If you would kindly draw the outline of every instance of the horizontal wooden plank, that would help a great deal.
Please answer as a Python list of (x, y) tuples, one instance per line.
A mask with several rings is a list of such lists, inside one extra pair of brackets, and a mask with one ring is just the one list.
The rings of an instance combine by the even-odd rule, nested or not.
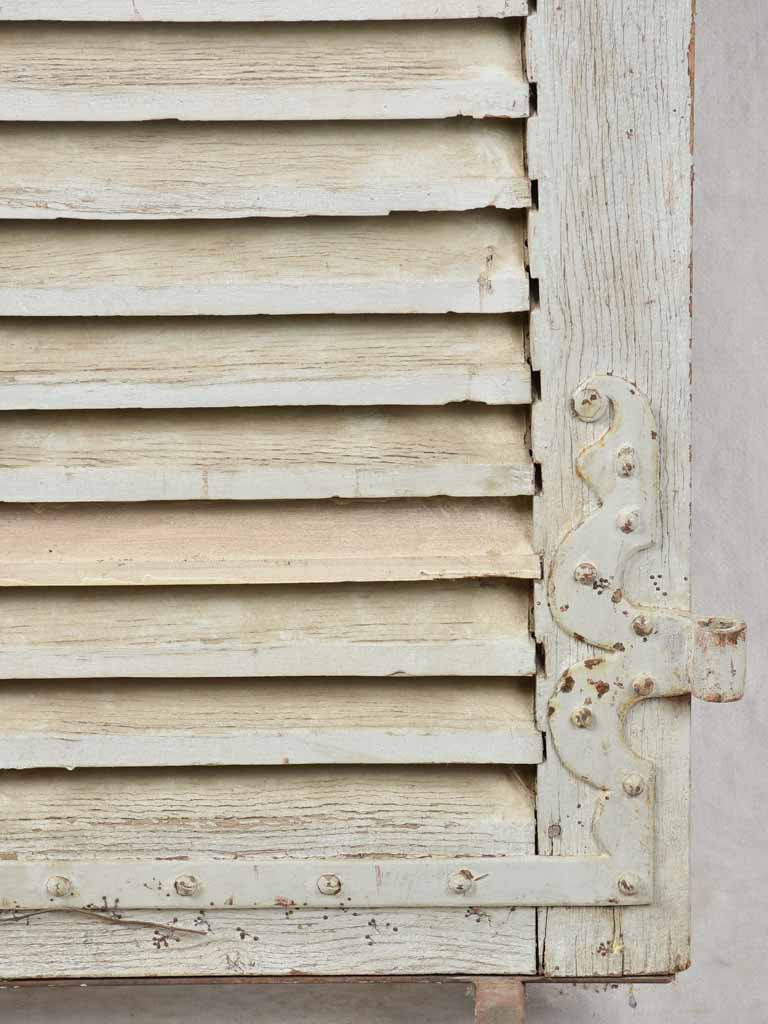
[(275, 21), (279, 22), (420, 19), (452, 19), (505, 18), (525, 15), (528, 10), (527, 0), (389, 0), (385, 9), (379, 0), (99, 0), (98, 5), (92, 0), (4, 0), (0, 12), (0, 21), (30, 21), (34, 20), (96, 22), (166, 21), (171, 22), (224, 22)]
[(456, 764), (529, 764), (541, 761), (542, 737), (533, 724), (533, 691), (529, 680), (432, 680), (413, 682), (326, 679), (258, 682), (250, 681), (77, 681), (3, 684), (0, 726), (0, 769), (67, 768), (107, 768), (209, 765)]
[[(274, 975), (501, 974), (536, 974), (535, 911), (526, 909), (480, 910), (425, 909), (358, 912), (342, 908), (321, 910), (298, 909), (286, 910), (156, 912), (122, 916), (123, 927), (79, 914), (57, 912), (29, 915), (1, 911), (4, 977), (115, 978)], [(185, 931), (168, 931), (172, 922)], [(149, 925), (127, 923), (137, 919)]]
[(230, 410), (2, 413), (0, 420), (3, 442), (0, 458), (0, 496), (4, 502), (50, 502), (67, 501), (128, 502), (207, 499), (256, 500), (349, 497), (507, 496), (533, 493), (533, 472), (526, 440), (526, 413), (522, 407), (501, 408), (467, 404), (441, 408)]
[(28, 589), (8, 589), (0, 592), (3, 629), (0, 635), (0, 679), (193, 677), (418, 676), (524, 676), (535, 672), (534, 650), (528, 627), (529, 587), (521, 583), (428, 582), (315, 586)]
[(386, 218), (314, 218), (297, 220), (181, 221), (121, 223), (4, 221), (0, 223), (0, 315), (39, 316), (234, 314), (385, 313), (500, 313), (526, 310), (530, 290), (524, 263), (524, 223), (520, 216), (483, 211), (457, 214), (396, 214)]
[(208, 121), (259, 120), (418, 119), (469, 116), (525, 117), (529, 109), (529, 88), (523, 74), (520, 21), (509, 25), (494, 19), (469, 24), (459, 21), (401, 24), (393, 21), (363, 24), (182, 25), (133, 23), (116, 26), (91, 24), (0, 25), (0, 107), (5, 121), (133, 121), (160, 119)]
[(205, 318), (0, 318), (0, 409), (192, 408), (197, 407), (320, 405), (437, 405), (464, 400), (494, 404), (524, 404), (531, 401), (530, 368), (525, 360), (522, 318), (501, 316), (414, 316), (380, 317), (231, 317), (224, 320)]
[[(533, 853), (534, 803), (527, 776), (500, 767), (355, 767), (212, 768), (59, 772), (55, 771), (9, 772), (0, 775), (0, 797), (3, 807), (2, 858), (28, 861), (56, 859), (134, 861), (153, 859), (335, 859), (368, 857), (513, 856)], [(473, 793), (473, 799), (458, 799), (460, 793)]]
[(524, 167), (522, 122), (498, 123), (460, 119), (447, 121), (309, 124), (186, 124), (182, 123), (73, 125), (3, 125), (0, 129), (0, 217), (39, 219), (65, 217), (103, 219), (274, 217), (314, 215), (368, 216), (401, 211), (456, 211), (490, 207), (505, 209), (530, 205), (530, 185)]
[(531, 579), (540, 577), (540, 562), (532, 547), (532, 518), (530, 500), (518, 499), (345, 500), (242, 503), (177, 503), (0, 505), (0, 586), (84, 586), (117, 585), (330, 583), (502, 577)]

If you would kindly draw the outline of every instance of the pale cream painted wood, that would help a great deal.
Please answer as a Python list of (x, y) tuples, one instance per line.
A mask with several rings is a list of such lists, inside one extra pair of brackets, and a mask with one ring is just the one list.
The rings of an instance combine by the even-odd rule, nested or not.
[(533, 688), (529, 680), (490, 680), (480, 678), (457, 682), (445, 679), (402, 682), (355, 679), (333, 680), (221, 680), (10, 682), (3, 684), (0, 726), (0, 768), (87, 767), (117, 768), (181, 765), (358, 764), (528, 764), (542, 760), (542, 736), (533, 723)]
[(0, 586), (73, 586), (187, 584), (256, 584), (361, 582), (493, 577), (539, 578), (540, 560), (533, 550), (530, 501), (526, 499), (446, 499), (377, 501), (357, 500), (240, 503), (176, 503), (0, 505)]
[(463, 582), (344, 584), (320, 586), (6, 589), (0, 593), (3, 630), (0, 636), (0, 679), (151, 677), (312, 676), (525, 676), (535, 672), (535, 649), (528, 630), (529, 588), (522, 583), (486, 584)]
[(0, 409), (190, 408), (232, 406), (346, 405), (437, 405), (459, 401), (505, 404), (527, 404), (531, 398), (530, 369), (524, 354), (524, 321), (518, 316), (375, 316), (367, 317), (231, 317), (224, 321), (208, 318), (0, 318)]
[(4, 221), (0, 226), (0, 315), (37, 316), (240, 314), (511, 312), (528, 308), (529, 284), (525, 270), (524, 227), (520, 217), (493, 211), (460, 214), (400, 214), (385, 218), (317, 218), (294, 220), (189, 221), (122, 223)]
[(533, 473), (526, 438), (526, 413), (522, 407), (491, 407), (469, 404), (441, 408), (230, 410), (59, 412), (4, 413), (0, 419), (3, 447), (0, 469), (0, 494), (5, 502), (68, 501), (130, 502), (202, 499), (256, 500), (343, 497), (512, 496), (533, 492)]
[[(158, 911), (157, 915), (124, 915), (122, 921), (139, 918), (149, 925), (114, 924), (71, 913), (34, 914), (8, 925), (12, 912), (0, 911), (3, 939), (3, 971), (6, 978), (39, 977), (42, 963), (47, 977), (166, 977), (313, 974), (318, 975), (373, 974), (534, 974), (536, 970), (535, 943), (535, 912), (527, 909), (427, 910), (350, 911), (343, 908), (315, 911), (302, 909), (198, 912)], [(198, 934), (167, 931), (170, 923)]]
[[(9, 772), (0, 775), (0, 796), (4, 809), (2, 857), (27, 860), (66, 859), (129, 861), (153, 859), (341, 859), (349, 857), (510, 856), (532, 853), (534, 838), (534, 811), (529, 779), (514, 770), (498, 767), (288, 767), (266, 768), (217, 768), (55, 771)], [(460, 799), (461, 794), (475, 794), (475, 799)]]
[(525, 15), (528, 10), (527, 0), (387, 0), (386, 6), (379, 0), (98, 0), (98, 4), (92, 0), (4, 0), (0, 13), (0, 21), (26, 21), (30, 20), (124, 22), (149, 21), (191, 22), (306, 21), (344, 21), (386, 19), (505, 18)]
[[(625, 584), (639, 603), (682, 609), (689, 608), (690, 460), (689, 447), (691, 109), (691, 0), (672, 0), (661, 7), (652, 0), (576, 0), (566, 5), (540, 1), (528, 24), (526, 52), (530, 79), (537, 83), (538, 112), (529, 125), (529, 170), (539, 184), (539, 207), (530, 217), (531, 274), (539, 280), (540, 310), (532, 314), (532, 363), (541, 374), (541, 400), (534, 405), (533, 454), (542, 464), (543, 487), (535, 508), (536, 544), (544, 553), (546, 568), (560, 539), (593, 501), (574, 472), (574, 457), (590, 436), (567, 411), (573, 391), (589, 374), (609, 372), (632, 379), (648, 397), (661, 432), (660, 543), (635, 558)], [(540, 971), (553, 976), (667, 974), (686, 969), (689, 961), (689, 700), (646, 701), (627, 720), (628, 742), (657, 767), (653, 904), (623, 909), (543, 910), (539, 922)], [(540, 769), (537, 783), (539, 851), (544, 854), (575, 855), (595, 853), (590, 822), (594, 793), (550, 755)], [(580, 659), (594, 656), (595, 649), (573, 641), (551, 622), (543, 586), (535, 601), (537, 637), (544, 647), (546, 667), (539, 680), (538, 711), (542, 725), (560, 672)]]
[(213, 121), (258, 120), (418, 119), (466, 116), (524, 117), (528, 113), (529, 90), (523, 74), (520, 22), (506, 23), (491, 19), (467, 24), (459, 20), (416, 23), (224, 25), (119, 24), (0, 25), (0, 108), (6, 121), (134, 121), (158, 119)]
[(0, 127), (0, 217), (39, 219), (64, 217), (110, 219), (213, 218), (321, 215), (368, 216), (400, 211), (451, 211), (486, 207), (513, 208), (530, 204), (530, 186), (524, 169), (523, 122), (482, 122), (459, 119), (429, 122), (258, 124), (186, 124), (182, 123), (73, 125), (7, 124)]

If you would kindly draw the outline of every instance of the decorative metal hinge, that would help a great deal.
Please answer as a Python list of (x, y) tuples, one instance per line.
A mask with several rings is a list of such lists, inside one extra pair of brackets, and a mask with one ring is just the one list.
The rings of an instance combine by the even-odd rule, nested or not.
[(638, 701), (689, 694), (708, 701), (740, 700), (744, 690), (746, 628), (744, 622), (717, 618), (694, 619), (686, 612), (634, 604), (624, 592), (624, 573), (631, 557), (654, 542), (659, 488), (659, 433), (649, 402), (631, 382), (606, 374), (585, 381), (574, 396), (574, 413), (588, 424), (608, 419), (607, 431), (578, 455), (576, 470), (599, 498), (600, 507), (566, 535), (555, 555), (548, 578), (548, 597), (552, 614), (563, 631), (601, 650), (563, 672), (549, 706), (549, 727), (559, 757), (570, 772), (599, 789), (593, 831), (600, 849), (609, 854), (620, 872), (618, 885), (623, 894), (636, 894), (648, 902), (652, 897), (654, 765), (630, 750), (625, 737), (625, 717)]

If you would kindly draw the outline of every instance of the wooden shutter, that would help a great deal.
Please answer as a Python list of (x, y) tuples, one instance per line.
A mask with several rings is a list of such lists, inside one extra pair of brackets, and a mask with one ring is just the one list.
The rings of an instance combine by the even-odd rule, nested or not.
[[(364, 0), (6, 0), (0, 11), (0, 603), (0, 894), (5, 978), (458, 973), (574, 976), (671, 973), (687, 963), (687, 704), (683, 694), (738, 697), (743, 633), (738, 623), (691, 623), (688, 608), (689, 95), (685, 60), (690, 34), (689, 3), (576, 2), (564, 7), (546, 0), (398, 0), (385, 6)], [(700, 685), (678, 663), (696, 639)], [(634, 714), (624, 746), (624, 720), (632, 704), (656, 695)], [(736, 683), (720, 685), (726, 656)]]

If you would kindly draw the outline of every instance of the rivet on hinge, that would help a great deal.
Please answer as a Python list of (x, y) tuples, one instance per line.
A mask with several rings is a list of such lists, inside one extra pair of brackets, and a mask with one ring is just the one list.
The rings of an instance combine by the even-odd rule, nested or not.
[(655, 625), (651, 617), (644, 615), (639, 615), (632, 621), (632, 629), (636, 635), (646, 638), (652, 635), (655, 631)]
[(630, 534), (637, 532), (641, 525), (641, 513), (639, 508), (635, 507), (627, 507), (620, 510), (616, 517), (616, 524), (621, 533)]
[(342, 886), (342, 881), (337, 875), (331, 874), (324, 874), (319, 877), (317, 881), (317, 887), (320, 893), (324, 895), (333, 896), (341, 892)]
[(571, 722), (575, 728), (584, 729), (591, 727), (594, 721), (594, 714), (588, 707), (582, 706), (574, 710), (570, 717)]
[(574, 571), (573, 577), (576, 582), (582, 585), (589, 586), (593, 585), (596, 581), (598, 577), (598, 569), (593, 563), (587, 562), (582, 562), (577, 565)]
[(61, 876), (51, 876), (46, 883), (46, 890), (49, 896), (56, 898), (63, 898), (71, 895), (74, 889), (71, 879)]
[(632, 686), (634, 693), (640, 697), (648, 697), (652, 695), (655, 689), (655, 680), (649, 675), (639, 675), (633, 682)]
[(645, 789), (645, 779), (638, 773), (629, 773), (624, 779), (623, 784), (623, 788), (626, 795), (633, 798), (642, 794)]
[(636, 895), (639, 887), (639, 881), (635, 875), (626, 875), (621, 877), (620, 877), (617, 884), (620, 894), (624, 896), (631, 896)]
[(202, 889), (200, 881), (194, 875), (182, 875), (177, 878), (174, 883), (174, 889), (178, 895), (186, 897), (193, 897), (199, 895)]

